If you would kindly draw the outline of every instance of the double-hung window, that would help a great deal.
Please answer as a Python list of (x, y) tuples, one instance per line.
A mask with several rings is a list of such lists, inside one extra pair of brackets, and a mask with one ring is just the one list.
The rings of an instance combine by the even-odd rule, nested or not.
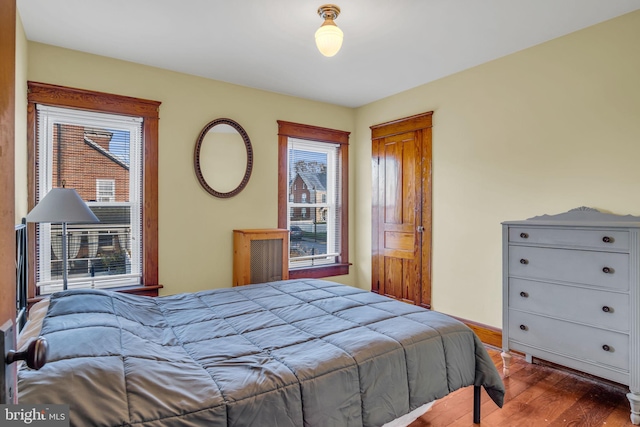
[(347, 203), (348, 181), (348, 132), (279, 121), (279, 227), (291, 230), (289, 249), (289, 276), (293, 278), (302, 277), (324, 277), (348, 273), (348, 208)]
[[(38, 194), (40, 201), (53, 187), (74, 188), (101, 222), (94, 224), (70, 224), (68, 228), (68, 264), (69, 288), (100, 288), (135, 285), (140, 283), (141, 273), (141, 178), (142, 118), (76, 110), (72, 109), (38, 105), (37, 142), (38, 166), (36, 171)], [(63, 269), (61, 228), (59, 224), (41, 223), (37, 236), (37, 284), (41, 295), (60, 290)]]
[(93, 224), (67, 224), (67, 263), (65, 267), (62, 255), (62, 228), (60, 224), (38, 223), (33, 234), (30, 262), (29, 297), (48, 294), (62, 289), (63, 268), (68, 270), (68, 288), (114, 288), (147, 295), (157, 295), (158, 283), (157, 254), (157, 178), (158, 102), (44, 84), (29, 82), (29, 157), (34, 160), (29, 165), (30, 184), (29, 189), (30, 210), (53, 188), (74, 188), (101, 222)]
[(115, 179), (96, 179), (96, 202), (116, 202), (115, 191)]

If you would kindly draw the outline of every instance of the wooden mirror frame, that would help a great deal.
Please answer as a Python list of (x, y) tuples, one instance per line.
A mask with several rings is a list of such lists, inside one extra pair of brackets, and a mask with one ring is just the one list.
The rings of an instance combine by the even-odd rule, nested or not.
[[(252, 146), (248, 135), (244, 129), (235, 121), (227, 118), (220, 118), (212, 121), (205, 126), (200, 133), (197, 139), (194, 155), (194, 167), (198, 180), (203, 188), (210, 194), (219, 198), (229, 198), (234, 196), (241, 192), (249, 181), (252, 172), (253, 158)], [(217, 125), (228, 125), (232, 127), (239, 133), (243, 140), (246, 149), (247, 159), (244, 176), (239, 185), (234, 189), (228, 192), (219, 192), (212, 188), (206, 181), (202, 173), (200, 162), (200, 152), (205, 137), (210, 130)]]

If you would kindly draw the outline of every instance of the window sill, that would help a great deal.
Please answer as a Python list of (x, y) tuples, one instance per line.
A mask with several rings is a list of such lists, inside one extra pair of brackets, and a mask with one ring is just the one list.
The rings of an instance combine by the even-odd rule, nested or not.
[(152, 285), (146, 286), (141, 285), (137, 286), (132, 286), (112, 288), (104, 289), (119, 292), (139, 295), (156, 297), (159, 293), (159, 289), (163, 288), (163, 285)]
[(312, 278), (321, 278), (341, 275), (345, 275), (349, 274), (349, 268), (350, 264), (331, 264), (333, 265), (315, 267), (295, 269), (289, 270), (289, 279)]

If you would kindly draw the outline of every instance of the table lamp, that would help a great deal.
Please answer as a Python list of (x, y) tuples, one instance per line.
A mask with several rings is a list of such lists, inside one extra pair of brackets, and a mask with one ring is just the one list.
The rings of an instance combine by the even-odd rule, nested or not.
[(72, 223), (97, 223), (99, 220), (74, 189), (64, 188), (54, 188), (45, 195), (45, 197), (26, 215), (26, 221), (34, 223), (49, 223), (62, 224), (62, 247), (63, 269), (63, 290), (67, 290), (68, 284), (67, 269), (68, 271), (67, 236), (67, 224)]

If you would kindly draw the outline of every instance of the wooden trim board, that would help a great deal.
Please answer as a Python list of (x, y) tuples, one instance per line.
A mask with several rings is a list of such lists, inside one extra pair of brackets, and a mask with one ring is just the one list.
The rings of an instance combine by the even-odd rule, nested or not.
[(486, 325), (476, 322), (449, 315), (452, 317), (462, 322), (466, 325), (473, 330), (483, 343), (497, 348), (502, 348), (502, 333), (501, 329)]

